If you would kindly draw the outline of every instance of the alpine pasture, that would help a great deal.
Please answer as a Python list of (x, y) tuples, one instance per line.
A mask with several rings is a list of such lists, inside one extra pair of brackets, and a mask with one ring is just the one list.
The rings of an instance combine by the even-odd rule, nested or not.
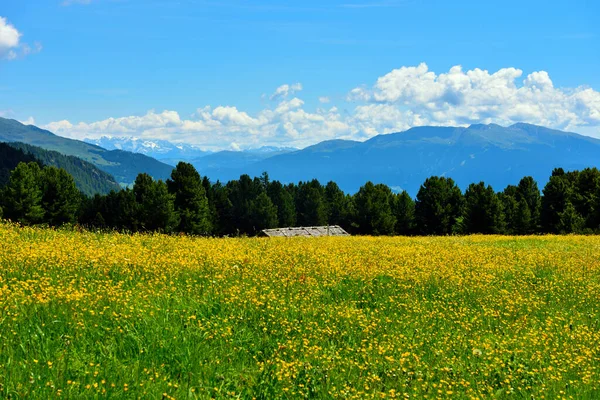
[(600, 237), (548, 236), (526, 237), (484, 236), (420, 238), (381, 237), (208, 239), (159, 235), (129, 235), (32, 228), (0, 223), (0, 398), (174, 398), (178, 399), (231, 398), (528, 398), (600, 398)]

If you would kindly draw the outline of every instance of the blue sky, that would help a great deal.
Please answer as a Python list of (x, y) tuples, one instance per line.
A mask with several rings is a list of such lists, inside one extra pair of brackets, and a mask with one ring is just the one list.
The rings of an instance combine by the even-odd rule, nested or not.
[(332, 138), (361, 139), (418, 125), (465, 125), (475, 122), (531, 122), (600, 137), (600, 5), (595, 1), (521, 1), (357, 0), (325, 1), (73, 0), (3, 0), (0, 11), (0, 115), (34, 123), (69, 137), (134, 136), (191, 142), (207, 148), (242, 148), (265, 144), (305, 145)]

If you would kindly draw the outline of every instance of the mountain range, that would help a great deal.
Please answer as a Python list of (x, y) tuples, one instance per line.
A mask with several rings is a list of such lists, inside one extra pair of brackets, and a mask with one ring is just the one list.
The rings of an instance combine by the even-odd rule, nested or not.
[(188, 161), (211, 154), (211, 152), (203, 150), (196, 146), (180, 143), (173, 143), (165, 140), (155, 139), (150, 140), (146, 139), (131, 137), (113, 137), (103, 136), (97, 139), (85, 138), (84, 142), (98, 146), (108, 150), (119, 150), (142, 154), (151, 157), (169, 164), (175, 164), (179, 161)]
[(379, 135), (363, 142), (340, 140), (325, 141), (301, 150), (273, 156), (239, 168), (207, 165), (204, 169), (200, 169), (201, 174), (224, 181), (238, 177), (243, 172), (255, 177), (266, 170), (271, 178), (286, 182), (294, 182), (315, 178), (323, 182), (333, 180), (345, 191), (352, 193), (367, 181), (388, 184), (394, 191), (406, 190), (414, 196), (424, 180), (431, 175), (452, 177), (463, 190), (471, 183), (482, 181), (492, 185), (496, 190), (501, 190), (509, 184), (515, 184), (524, 176), (532, 176), (543, 186), (554, 168), (559, 167), (569, 170), (600, 166), (600, 140), (574, 133), (565, 132), (528, 124), (519, 123), (508, 127), (493, 124), (464, 127), (416, 127), (403, 132)]
[(0, 142), (19, 142), (58, 152), (65, 155), (74, 156), (91, 163), (101, 170), (110, 174), (123, 186), (132, 184), (139, 173), (143, 172), (147, 173), (156, 179), (168, 179), (173, 167), (146, 155), (119, 150), (108, 150), (98, 146), (77, 140), (65, 138), (31, 125), (25, 125), (15, 120), (0, 118)]
[[(403, 132), (378, 135), (366, 141), (336, 140), (325, 141), (303, 149), (268, 147), (243, 151), (206, 152), (194, 146), (175, 144), (166, 141), (116, 138), (108, 138), (92, 143), (63, 138), (41, 129), (0, 118), (0, 141), (29, 143), (44, 148), (79, 157), (115, 176), (121, 184), (130, 184), (139, 172), (146, 172), (158, 179), (166, 179), (178, 160), (190, 161), (203, 176), (208, 176), (212, 181), (237, 179), (242, 174), (257, 176), (266, 171), (271, 177), (285, 183), (318, 179), (324, 183), (332, 179), (346, 192), (354, 193), (367, 181), (388, 184), (394, 191), (406, 190), (414, 196), (425, 179), (432, 175), (452, 177), (464, 190), (469, 183), (484, 181), (500, 191), (509, 184), (516, 184), (522, 176), (532, 175), (542, 187), (554, 168), (560, 167), (569, 170), (600, 166), (600, 140), (574, 133), (560, 131), (523, 123), (518, 123), (507, 127), (478, 124), (467, 127), (416, 127)], [(148, 156), (167, 157), (160, 161)], [(110, 149), (106, 149), (94, 143), (100, 143)]]

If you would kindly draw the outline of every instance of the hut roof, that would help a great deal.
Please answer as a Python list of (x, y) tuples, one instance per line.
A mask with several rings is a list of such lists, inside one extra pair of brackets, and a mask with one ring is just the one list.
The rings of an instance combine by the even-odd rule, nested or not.
[(260, 236), (273, 237), (295, 237), (299, 236), (304, 237), (338, 236), (350, 236), (344, 229), (337, 225), (331, 226), (300, 227), (293, 227), (273, 229), (266, 229), (260, 232)]

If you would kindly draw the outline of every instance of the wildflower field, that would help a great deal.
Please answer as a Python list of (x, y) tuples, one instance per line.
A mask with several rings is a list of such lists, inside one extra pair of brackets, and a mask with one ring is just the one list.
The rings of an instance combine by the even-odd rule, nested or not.
[(82, 233), (0, 224), (0, 398), (180, 398), (439, 398), (600, 398), (600, 237), (514, 237), (484, 236), (431, 238), (395, 238), (199, 239), (183, 237)]

